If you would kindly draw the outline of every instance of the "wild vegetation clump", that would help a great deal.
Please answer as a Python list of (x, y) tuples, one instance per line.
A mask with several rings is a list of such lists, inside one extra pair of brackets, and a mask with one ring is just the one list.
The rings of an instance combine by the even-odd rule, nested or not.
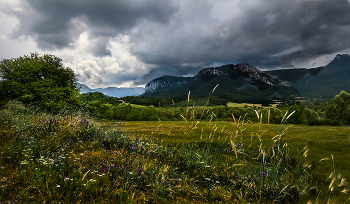
[[(242, 142), (243, 133), (247, 127), (243, 117), (234, 120), (228, 144), (215, 137), (215, 125), (208, 127), (210, 134), (204, 135), (201, 140), (183, 145), (164, 145), (153, 143), (136, 136), (127, 136), (118, 131), (111, 131), (101, 128), (94, 120), (79, 113), (72, 115), (59, 114), (55, 115), (39, 112), (24, 106), (20, 102), (11, 101), (0, 111), (0, 136), (2, 142), (0, 148), (1, 181), (0, 196), (1, 202), (46, 202), (55, 203), (59, 202), (104, 203), (108, 202), (121, 203), (140, 203), (144, 202), (163, 203), (171, 202), (180, 203), (206, 203), (211, 202), (234, 203), (294, 203), (305, 201), (318, 202), (324, 195), (331, 201), (338, 195), (347, 190), (345, 180), (338, 176), (334, 170), (328, 180), (323, 180), (315, 174), (305, 160), (308, 153), (308, 148), (303, 149), (294, 159), (289, 156), (289, 147), (281, 141), (285, 131), (273, 138), (269, 144), (259, 143), (261, 134), (257, 133), (255, 140), (259, 144), (256, 146)], [(199, 122), (194, 110), (188, 110), (188, 116), (184, 115), (184, 122), (188, 127), (181, 132), (189, 138), (197, 129)], [(319, 182), (327, 186), (325, 191), (318, 188)], [(286, 115), (285, 120), (292, 115)]]

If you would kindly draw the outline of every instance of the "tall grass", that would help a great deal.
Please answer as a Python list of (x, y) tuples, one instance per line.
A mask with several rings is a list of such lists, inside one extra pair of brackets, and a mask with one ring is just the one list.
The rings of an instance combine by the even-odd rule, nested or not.
[[(336, 174), (335, 167), (329, 179), (322, 180), (312, 169), (305, 159), (308, 153), (308, 147), (301, 151), (298, 156), (290, 158), (288, 145), (282, 139), (287, 130), (278, 135), (268, 144), (262, 144), (264, 130), (260, 129), (252, 136), (251, 143), (243, 143), (244, 132), (251, 124), (242, 117), (236, 117), (224, 138), (216, 136), (218, 132), (225, 132), (223, 127), (220, 131), (212, 112), (212, 119), (206, 129), (201, 128), (201, 123), (194, 109), (188, 108), (188, 115), (184, 116), (186, 127), (178, 131), (189, 139), (199, 131), (202, 135), (202, 139), (183, 145), (170, 144), (165, 145), (135, 136), (128, 136), (118, 131), (112, 131), (99, 127), (99, 123), (81, 113), (70, 115), (63, 114), (55, 115), (45, 114), (26, 107), (17, 102), (10, 102), (0, 113), (0, 136), (2, 142), (0, 146), (0, 183), (0, 202), (95, 203), (196, 203), (284, 203), (309, 202), (322, 203), (328, 201), (342, 202), (336, 198), (340, 192), (347, 193), (347, 182)], [(318, 182), (322, 182), (322, 190)], [(253, 125), (259, 126), (261, 122)]]

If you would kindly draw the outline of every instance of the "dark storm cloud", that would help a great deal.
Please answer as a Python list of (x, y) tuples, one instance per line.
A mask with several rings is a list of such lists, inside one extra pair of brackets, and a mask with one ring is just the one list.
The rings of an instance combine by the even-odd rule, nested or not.
[[(17, 37), (23, 35), (27, 35), (33, 37), (36, 41), (39, 47), (46, 50), (53, 50), (68, 47), (77, 39), (82, 32), (88, 31), (91, 38), (92, 37), (106, 38), (100, 41), (105, 41), (105, 48), (108, 44), (108, 38), (115, 36), (132, 28), (139, 22), (146, 19), (159, 23), (164, 23), (168, 22), (171, 15), (177, 11), (177, 7), (169, 1), (155, 0), (149, 0), (145, 1), (141, 0), (98, 0), (49, 0), (22, 0), (20, 3), (22, 10), (17, 10), (7, 11), (7, 13), (11, 13), (17, 17), (19, 23), (13, 33), (13, 37)], [(102, 48), (103, 44), (98, 44), (97, 49), (92, 52), (95, 56), (110, 55), (109, 51)], [(11, 7), (3, 7), (2, 10), (11, 10)], [(85, 27), (80, 25), (81, 23), (85, 23)]]
[[(336, 52), (350, 47), (350, 38), (346, 36), (350, 33), (350, 12), (349, 1), (296, 1), (287, 0), (283, 1), (239, 1), (237, 10), (232, 7), (232, 11), (227, 11), (226, 7), (221, 7), (223, 14), (229, 15), (226, 21), (221, 19), (215, 15), (214, 7), (219, 1), (213, 2), (207, 1), (199, 5), (188, 3), (186, 8), (182, 8), (178, 15), (174, 15), (172, 24), (168, 24), (165, 29), (152, 24), (144, 24), (142, 28), (142, 35), (132, 39), (136, 47), (134, 52), (143, 62), (160, 65), (180, 65), (185, 63), (203, 65), (213, 62), (248, 62), (255, 66), (264, 68), (291, 67), (293, 62), (302, 59), (310, 59), (320, 55)], [(189, 17), (184, 25), (181, 15)], [(205, 26), (212, 30), (207, 35), (203, 35), (206, 31)], [(190, 16), (187, 11), (193, 11)], [(200, 6), (200, 10), (195, 9)]]
[(312, 53), (317, 54), (329, 53), (337, 51), (342, 49), (349, 48), (350, 44), (350, 39), (347, 37), (350, 30), (350, 10), (349, 1), (320, 1), (318, 2), (312, 1), (305, 3), (305, 17), (301, 24), (301, 40), (304, 44), (307, 50)]

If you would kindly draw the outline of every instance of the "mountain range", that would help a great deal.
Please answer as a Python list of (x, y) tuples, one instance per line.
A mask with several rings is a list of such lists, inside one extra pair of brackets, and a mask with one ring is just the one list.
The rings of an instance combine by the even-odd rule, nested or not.
[(80, 93), (95, 92), (101, 92), (105, 95), (116, 97), (132, 96), (136, 96), (141, 94), (144, 93), (144, 88), (139, 87), (133, 88), (122, 88), (112, 87), (102, 88), (92, 89), (85, 85), (80, 83), (77, 83), (78, 87), (80, 87)]
[(200, 71), (193, 77), (179, 77), (166, 75), (155, 79), (146, 84), (145, 91), (141, 96), (158, 97), (171, 97), (177, 99), (186, 99), (190, 90), (190, 98), (206, 98), (212, 94), (214, 87), (219, 84), (215, 90), (213, 97), (219, 99), (226, 101), (257, 103), (263, 103), (270, 102), (274, 100), (281, 100), (286, 101), (300, 99), (326, 101), (332, 98), (342, 90), (350, 92), (350, 82), (349, 78), (350, 72), (350, 56), (345, 54), (337, 54), (333, 60), (325, 66), (313, 68), (282, 69), (266, 71), (262, 71), (245, 63), (230, 64), (219, 67), (206, 68)]

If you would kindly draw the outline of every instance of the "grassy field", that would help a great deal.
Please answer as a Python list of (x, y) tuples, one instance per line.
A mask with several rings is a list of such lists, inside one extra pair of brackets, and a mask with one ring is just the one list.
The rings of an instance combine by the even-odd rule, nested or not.
[[(190, 124), (186, 122), (127, 122), (116, 125), (127, 134), (138, 135), (143, 138), (147, 138), (156, 143), (164, 145), (175, 145), (179, 146), (191, 143), (202, 142), (221, 142), (229, 144), (231, 140), (235, 141), (240, 140), (251, 149), (257, 149), (260, 144), (260, 140), (263, 145), (268, 148), (272, 145), (272, 138), (286, 130), (280, 142), (289, 144), (290, 157), (296, 157), (306, 146), (308, 150), (307, 156), (309, 164), (315, 164), (320, 160), (324, 158), (330, 159), (330, 161), (325, 161), (317, 167), (329, 175), (333, 170), (333, 164), (330, 158), (333, 154), (336, 171), (350, 180), (350, 127), (317, 126), (274, 124), (252, 124), (248, 123), (241, 127), (244, 131), (240, 134), (236, 136), (237, 127), (235, 123), (226, 121), (214, 122), (201, 121), (194, 130), (196, 123)], [(103, 125), (110, 127), (117, 126), (112, 122), (108, 122)]]
[(27, 108), (18, 102), (8, 103), (0, 113), (0, 136), (2, 142), (0, 146), (0, 203), (7, 203), (182, 203), (345, 203), (349, 201), (347, 177), (349, 138), (349, 129), (345, 127), (318, 127), (254, 124), (240, 121), (232, 122), (196, 122), (193, 117), (186, 122), (137, 122), (133, 123), (96, 121), (81, 113), (63, 113), (52, 115)]

